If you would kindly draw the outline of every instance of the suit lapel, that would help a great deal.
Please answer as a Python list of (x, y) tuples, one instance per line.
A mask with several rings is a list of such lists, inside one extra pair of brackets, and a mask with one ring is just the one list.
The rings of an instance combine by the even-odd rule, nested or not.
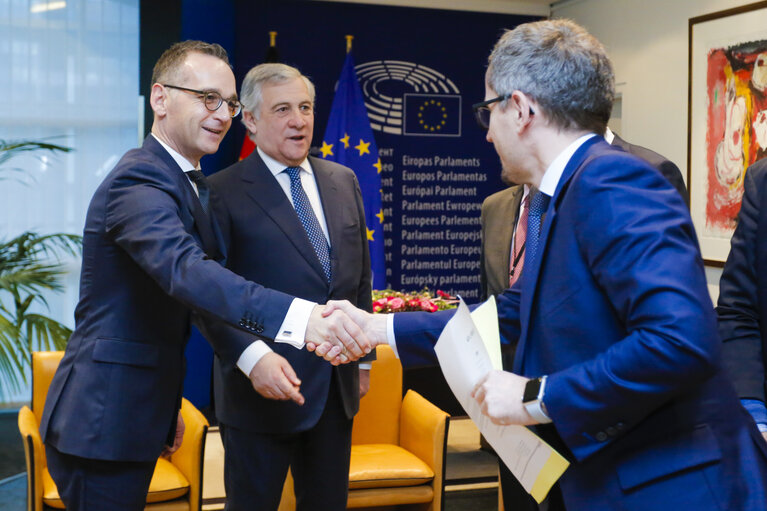
[(488, 251), (488, 271), (487, 275), (497, 281), (494, 286), (502, 290), (508, 288), (511, 259), (511, 245), (515, 227), (518, 220), (521, 200), (525, 190), (520, 186), (513, 189), (511, 200), (501, 202), (501, 209), (496, 216), (500, 220), (493, 231), (487, 234), (494, 240), (493, 245), (501, 248), (497, 250)]
[(315, 176), (326, 222), (330, 243), (331, 273), (331, 293), (333, 285), (334, 276), (338, 275), (340, 271), (339, 266), (338, 248), (342, 238), (344, 202), (338, 190), (334, 177), (334, 170), (321, 159), (310, 157), (309, 159)]
[(171, 176), (176, 182), (181, 194), (183, 202), (193, 217), (205, 253), (211, 258), (218, 261), (223, 260), (223, 243), (220, 235), (214, 227), (210, 215), (205, 213), (194, 189), (182, 170), (173, 158), (151, 134), (145, 140), (143, 147), (159, 157), (168, 168)]
[(242, 176), (249, 197), (262, 208), (262, 209), (281, 230), (311, 267), (325, 280), (325, 273), (305, 230), (299, 219), (297, 214), (281, 186), (255, 150), (245, 161), (246, 168)]
[(583, 143), (573, 155), (565, 168), (543, 219), (538, 245), (536, 251), (538, 255), (532, 263), (526, 260), (522, 278), (522, 286), (520, 310), (521, 332), (515, 360), (515, 370), (523, 371), (524, 359), (523, 355), (528, 335), (532, 312), (535, 303), (539, 279), (542, 266), (547, 254), (547, 246), (551, 231), (556, 221), (558, 206), (566, 192), (569, 182), (579, 169), (583, 167), (590, 159), (590, 148), (599, 141), (605, 142), (601, 137), (595, 136)]

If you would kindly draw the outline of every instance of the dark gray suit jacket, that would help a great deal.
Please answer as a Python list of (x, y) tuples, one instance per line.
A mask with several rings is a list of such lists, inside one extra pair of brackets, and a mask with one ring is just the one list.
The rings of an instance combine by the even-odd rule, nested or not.
[[(359, 185), (352, 169), (314, 157), (309, 158), (317, 183), (331, 242), (332, 282), (327, 283), (320, 263), (293, 207), (277, 181), (255, 150), (249, 157), (212, 176), (209, 180), (214, 192), (213, 206), (227, 246), (227, 267), (248, 279), (295, 296), (320, 303), (333, 299), (345, 299), (368, 311), (372, 310), (370, 261), (364, 212)], [(354, 417), (359, 405), (359, 375), (357, 362), (334, 367), (312, 353), (280, 342), (269, 346), (288, 360), (302, 381), (301, 391), (306, 399), (302, 407), (292, 402), (266, 399), (253, 390), (250, 382), (233, 361), (216, 357), (214, 369), (214, 387), (217, 417), (225, 424), (245, 430), (273, 434), (305, 431), (317, 423), (324, 409), (333, 372), (348, 418)], [(225, 339), (243, 337), (239, 331), (218, 324), (206, 333), (209, 337)]]

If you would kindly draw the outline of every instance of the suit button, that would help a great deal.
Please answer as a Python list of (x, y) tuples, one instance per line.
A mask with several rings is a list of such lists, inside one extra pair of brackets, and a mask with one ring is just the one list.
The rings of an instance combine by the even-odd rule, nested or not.
[(596, 433), (595, 437), (597, 441), (602, 442), (606, 441), (608, 437), (606, 433), (601, 431), (597, 433)]
[(623, 431), (621, 430), (625, 429), (625, 423), (621, 422), (619, 422), (616, 425), (616, 429), (617, 427), (618, 431)]
[(247, 325), (246, 324), (244, 320), (242, 318), (239, 322), (239, 325), (243, 327)]
[(608, 435), (612, 437), (616, 436), (618, 433), (617, 429), (614, 427), (611, 426), (606, 429), (607, 436)]
[(260, 334), (261, 333), (264, 331), (264, 326), (261, 324), (257, 324), (255, 328), (255, 331)]

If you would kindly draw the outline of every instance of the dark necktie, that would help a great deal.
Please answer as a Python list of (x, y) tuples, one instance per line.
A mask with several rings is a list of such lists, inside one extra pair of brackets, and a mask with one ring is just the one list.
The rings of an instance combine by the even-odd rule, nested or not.
[(529, 266), (538, 255), (538, 246), (542, 221), (542, 217), (548, 206), (550, 197), (542, 192), (538, 192), (532, 197), (528, 219), (528, 224), (526, 246), (527, 244), (526, 253), (527, 265)]
[(192, 170), (185, 172), (192, 182), (196, 185), (200, 202), (205, 213), (208, 214), (209, 196), (210, 191), (207, 184), (205, 175), (200, 170)]
[(330, 250), (326, 239), (300, 180), (300, 167), (289, 167), (284, 170), (290, 178), (290, 188), (294, 207), (301, 222), (306, 232), (324, 271), (327, 281), (330, 282), (331, 278)]
[(509, 287), (511, 287), (520, 277), (524, 264), (524, 254), (526, 243), (529, 213), (531, 198), (534, 192), (532, 190), (524, 199), (522, 205), (522, 211), (517, 222), (514, 234), (514, 239), (513, 248), (511, 252), (510, 268), (509, 275)]

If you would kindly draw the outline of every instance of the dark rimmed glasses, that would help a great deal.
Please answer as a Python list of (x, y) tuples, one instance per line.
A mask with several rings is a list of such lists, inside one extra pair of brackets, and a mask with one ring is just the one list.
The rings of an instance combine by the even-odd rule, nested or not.
[(473, 104), (472, 107), (475, 117), (475, 119), (480, 128), (487, 130), (489, 129), (489, 125), (491, 113), (489, 106), (493, 103), (507, 100), (512, 95), (509, 94)]
[(203, 103), (207, 110), (214, 112), (218, 110), (224, 102), (226, 102), (229, 114), (232, 118), (236, 117), (241, 112), (242, 106), (238, 100), (234, 99), (225, 100), (218, 92), (211, 90), (199, 90), (172, 85), (166, 84), (161, 84), (165, 87), (179, 90), (195, 94), (203, 100)]
[[(472, 105), (476, 121), (480, 128), (488, 131), (490, 122), (491, 110), (488, 105), (497, 102), (504, 101), (510, 98), (511, 94), (499, 96), (492, 99), (476, 103)], [(534, 110), (530, 107), (529, 114), (534, 115), (535, 114)]]

